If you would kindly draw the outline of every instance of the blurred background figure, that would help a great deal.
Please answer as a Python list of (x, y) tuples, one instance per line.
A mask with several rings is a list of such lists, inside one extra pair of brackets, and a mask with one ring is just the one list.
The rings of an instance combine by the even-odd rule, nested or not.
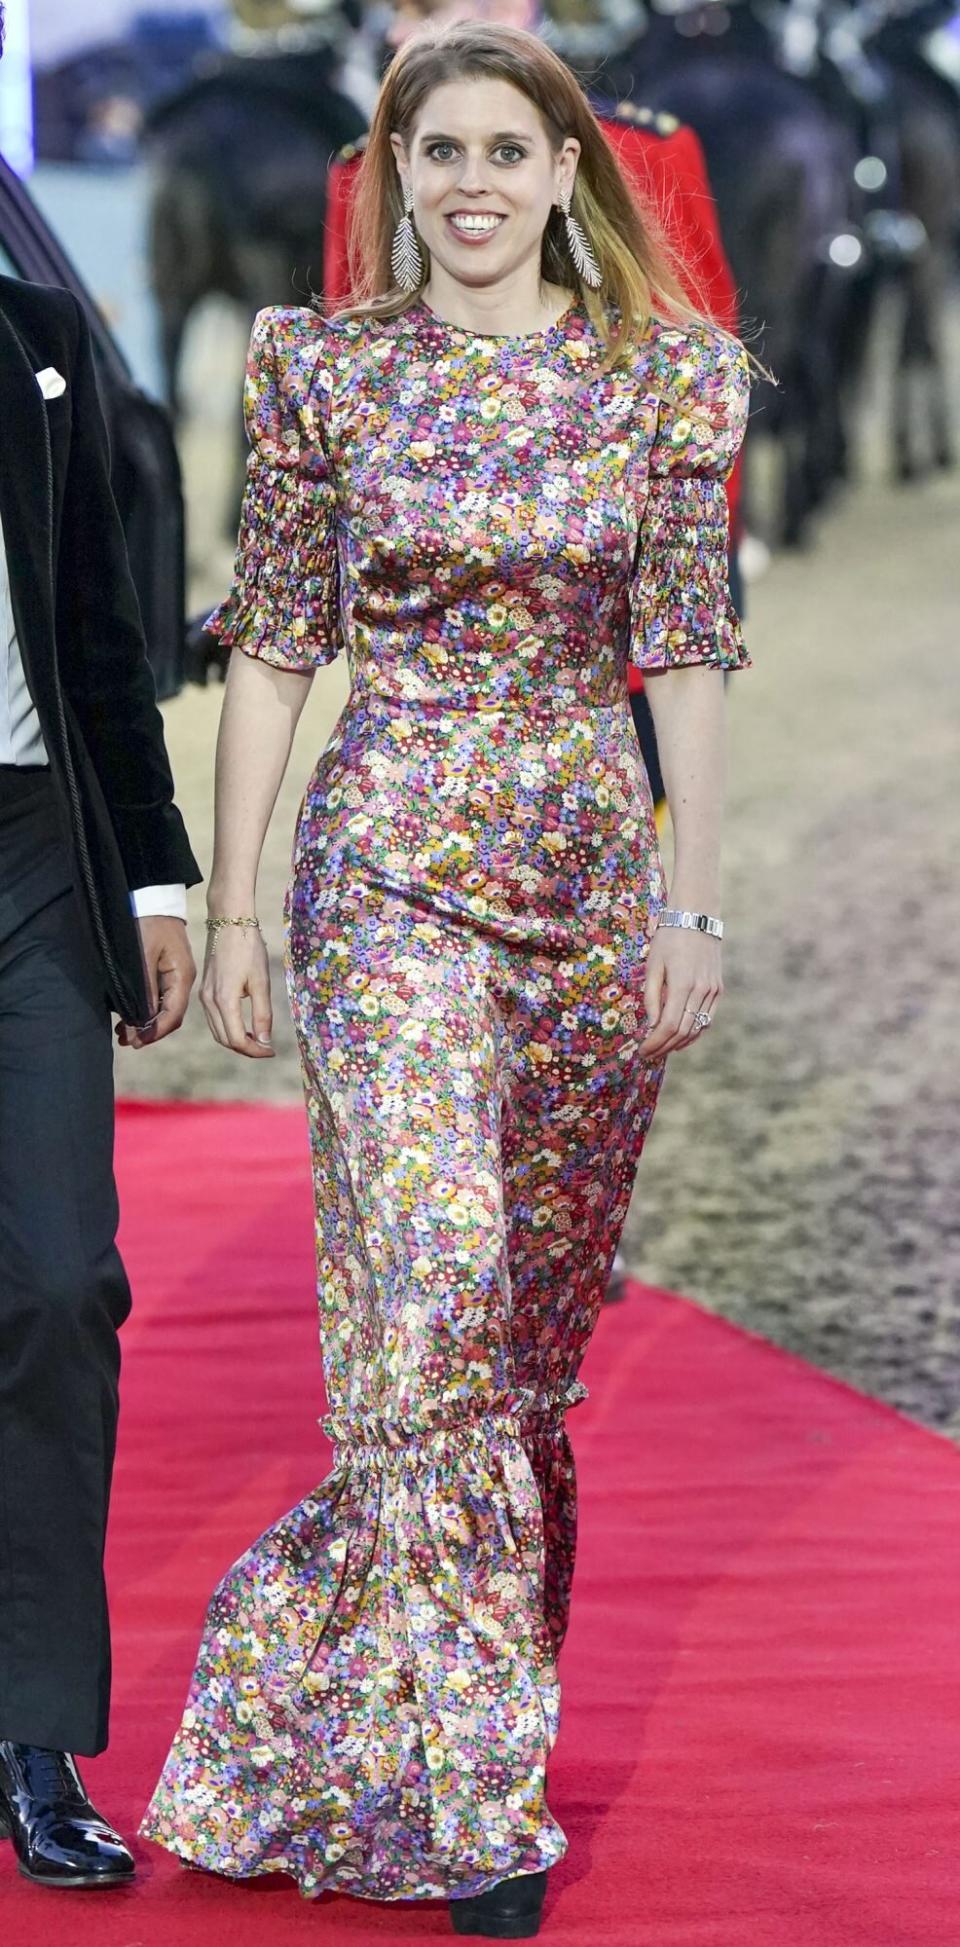
[(347, 93), (346, 58), (358, 17), (352, 0), (236, 0), (237, 30), (222, 52), (199, 63), (189, 84), (154, 106), (146, 125), (146, 142), (154, 173), (150, 225), (151, 280), (160, 319), (164, 376), (170, 407), (178, 411), (180, 362), (185, 328), (195, 308), (214, 293), (238, 303), (248, 321), (262, 307), (306, 295), (320, 281), (327, 170), (335, 150), (364, 127), (364, 109)]
[(78, 12), (44, 4), (31, 8), (34, 52), (37, 63), (35, 89), (38, 148), (45, 160), (129, 162), (135, 158), (143, 125), (152, 105), (183, 84), (196, 62), (216, 46), (213, 16), (201, 6), (130, 9), (97, 3)]

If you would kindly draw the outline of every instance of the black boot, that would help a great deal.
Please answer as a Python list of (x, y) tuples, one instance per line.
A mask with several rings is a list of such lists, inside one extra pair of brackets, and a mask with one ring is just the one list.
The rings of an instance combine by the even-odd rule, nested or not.
[(71, 1755), (26, 1744), (0, 1740), (0, 1836), (12, 1838), (22, 1875), (36, 1883), (62, 1888), (89, 1888), (128, 1883), (135, 1871), (134, 1858), (120, 1837), (96, 1812), (86, 1795), (75, 1761)]
[(503, 1880), (482, 1894), (449, 1901), (453, 1929), (460, 1936), (476, 1936), (505, 1940), (531, 1938), (538, 1935), (547, 1882), (547, 1871)]

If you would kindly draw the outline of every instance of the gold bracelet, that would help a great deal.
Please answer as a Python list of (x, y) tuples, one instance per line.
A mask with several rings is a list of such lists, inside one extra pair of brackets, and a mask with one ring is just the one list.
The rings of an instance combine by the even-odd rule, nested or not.
[(206, 918), (206, 928), (208, 932), (215, 933), (225, 927), (232, 926), (261, 930), (259, 919), (255, 916), (222, 916), (214, 918)]

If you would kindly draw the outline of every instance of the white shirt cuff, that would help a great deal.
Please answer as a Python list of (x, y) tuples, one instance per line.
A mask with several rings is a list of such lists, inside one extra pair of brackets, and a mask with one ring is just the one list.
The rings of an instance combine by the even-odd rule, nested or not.
[(187, 922), (187, 906), (186, 887), (182, 884), (168, 884), (148, 887), (132, 891), (130, 895), (133, 912), (137, 919), (162, 916), (174, 918)]

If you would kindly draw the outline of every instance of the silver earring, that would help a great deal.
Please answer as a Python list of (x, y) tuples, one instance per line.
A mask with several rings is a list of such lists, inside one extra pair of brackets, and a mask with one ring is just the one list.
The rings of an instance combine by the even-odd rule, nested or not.
[(559, 207), (564, 219), (568, 248), (575, 268), (583, 283), (593, 290), (598, 289), (602, 283), (602, 273), (583, 228), (571, 212), (572, 187), (560, 190)]
[(412, 219), (413, 193), (409, 185), (403, 185), (404, 214), (395, 230), (391, 251), (391, 267), (394, 278), (399, 288), (405, 291), (413, 291), (420, 285), (423, 275), (423, 262)]

